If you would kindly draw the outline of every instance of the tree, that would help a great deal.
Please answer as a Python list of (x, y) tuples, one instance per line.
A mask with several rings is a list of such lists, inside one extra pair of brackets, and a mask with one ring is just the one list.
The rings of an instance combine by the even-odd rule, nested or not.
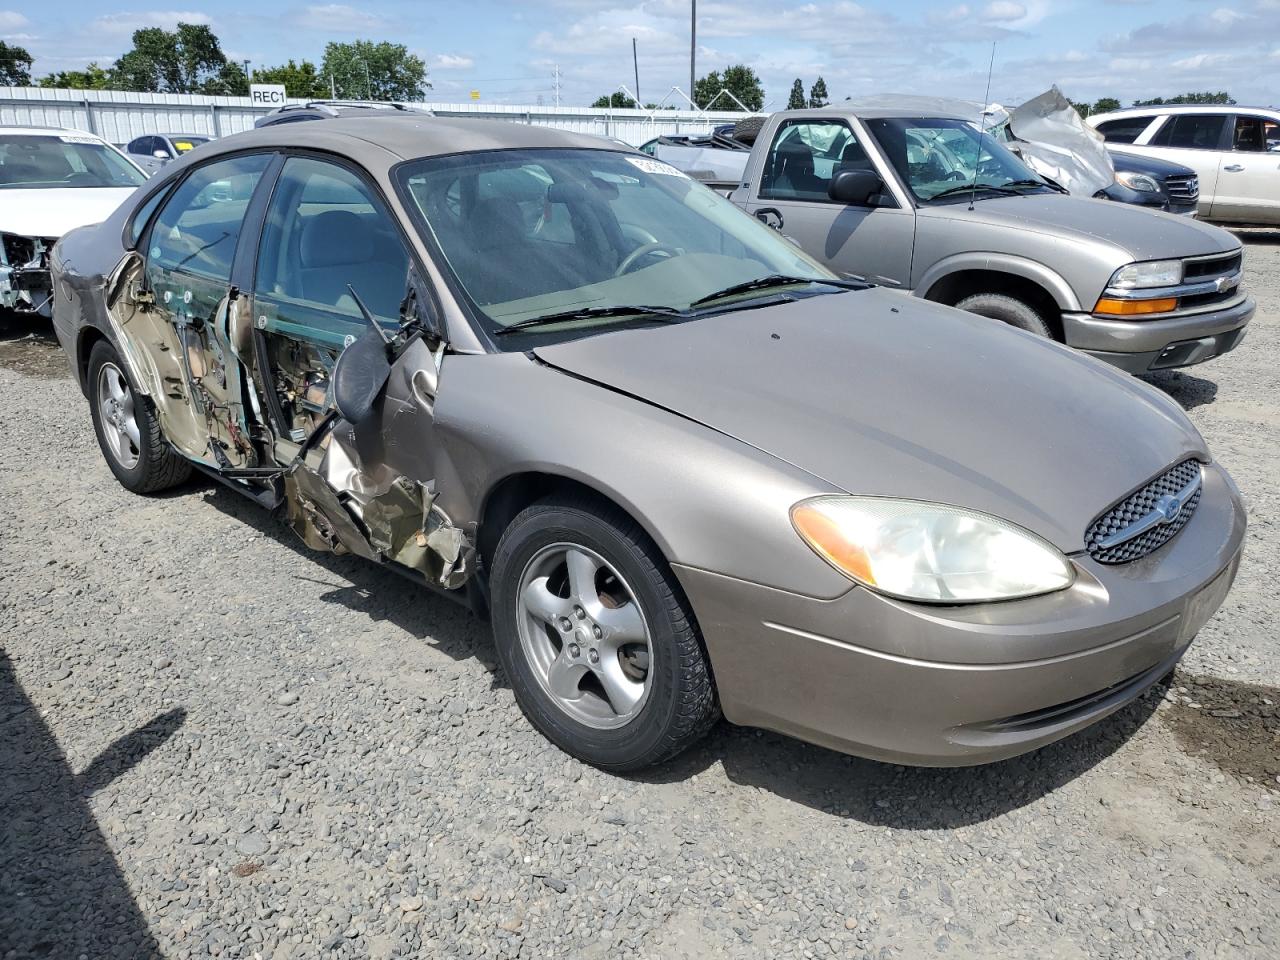
[(1101, 97), (1093, 105), (1091, 109), (1091, 114), (1098, 114), (1111, 112), (1121, 109), (1122, 104), (1119, 99), (1112, 97)]
[(39, 86), (47, 88), (75, 89), (86, 90), (111, 89), (113, 85), (113, 74), (95, 62), (91, 62), (82, 70), (70, 70), (46, 75), (39, 80)]
[[(763, 105), (764, 93), (760, 80), (752, 68), (744, 65), (726, 67), (723, 76), (716, 70), (696, 81), (693, 96), (695, 103), (702, 109), (712, 108), (727, 111), (739, 111), (744, 107), (749, 111), (759, 111)], [(729, 96), (720, 95), (722, 90), (726, 90), (741, 103), (742, 108)]]
[(32, 80), (30, 71), (34, 61), (32, 56), (25, 48), (0, 41), (0, 85), (11, 86), (27, 86), (31, 85)]
[(803, 84), (800, 78), (796, 78), (793, 83), (787, 105), (787, 110), (802, 109), (806, 108), (806, 101)]
[(403, 101), (419, 101), (431, 85), (427, 80), (426, 65), (420, 57), (410, 53), (405, 45), (365, 40), (357, 40), (350, 43), (331, 42), (326, 45), (320, 73), (327, 78), (331, 77), (338, 98)]
[[(113, 72), (116, 85), (121, 89), (148, 92), (177, 93), (219, 93), (234, 85), (234, 75), (227, 71), (228, 62), (217, 38), (208, 25), (180, 23), (173, 33), (157, 27), (139, 29), (133, 33), (133, 48), (117, 60)], [(236, 66), (242, 81), (244, 71)]]
[(591, 105), (594, 108), (631, 109), (636, 108), (637, 105), (635, 100), (619, 91), (608, 95), (603, 95), (597, 98)]
[(285, 86), (287, 97), (306, 100), (327, 98), (331, 92), (327, 78), (322, 75), (314, 64), (306, 60), (299, 62), (290, 59), (287, 63), (279, 66), (257, 69), (253, 70), (253, 83), (278, 84)]
[(811, 88), (808, 103), (809, 108), (819, 108), (827, 106), (829, 102), (827, 87), (823, 78), (819, 76)]
[(1213, 104), (1232, 105), (1236, 103), (1226, 91), (1212, 92), (1207, 91), (1203, 92), (1189, 92), (1167, 99), (1159, 97), (1148, 100), (1134, 100), (1134, 106), (1171, 105), (1182, 104)]

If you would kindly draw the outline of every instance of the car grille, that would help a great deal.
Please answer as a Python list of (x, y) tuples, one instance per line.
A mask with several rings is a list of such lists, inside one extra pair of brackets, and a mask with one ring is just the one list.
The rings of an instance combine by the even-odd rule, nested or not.
[(1183, 202), (1197, 201), (1199, 196), (1199, 186), (1198, 175), (1176, 175), (1165, 178), (1165, 187), (1170, 198), (1176, 201)]
[(1191, 259), (1186, 261), (1184, 267), (1184, 280), (1188, 282), (1215, 279), (1220, 276), (1232, 276), (1241, 270), (1244, 256), (1240, 250), (1233, 253), (1215, 257)]
[(1172, 519), (1160, 522), (1132, 538), (1116, 544), (1103, 545), (1104, 541), (1155, 512), (1162, 498), (1174, 498), (1200, 475), (1201, 465), (1198, 460), (1188, 459), (1171, 468), (1108, 510), (1090, 526), (1085, 538), (1086, 550), (1099, 563), (1114, 564), (1127, 563), (1144, 557), (1169, 541), (1186, 525), (1199, 503), (1202, 491), (1198, 486)]

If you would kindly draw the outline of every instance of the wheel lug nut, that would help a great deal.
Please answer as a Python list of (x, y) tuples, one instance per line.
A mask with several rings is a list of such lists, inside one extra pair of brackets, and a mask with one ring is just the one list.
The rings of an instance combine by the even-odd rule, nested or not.
[(572, 625), (571, 621), (567, 618), (561, 618), (560, 623), (561, 630), (568, 631), (572, 629)]
[(585, 612), (583, 608), (579, 606), (575, 606), (573, 609), (574, 615), (580, 620), (585, 618)]
[(596, 664), (599, 663), (599, 655), (596, 649), (592, 648), (589, 652), (589, 659), (592, 664)]
[(592, 631), (594, 636), (597, 640), (602, 639), (602, 631), (599, 625), (593, 625)]
[(570, 644), (568, 648), (571, 657), (575, 658), (579, 657), (580, 653), (580, 647), (576, 644)]

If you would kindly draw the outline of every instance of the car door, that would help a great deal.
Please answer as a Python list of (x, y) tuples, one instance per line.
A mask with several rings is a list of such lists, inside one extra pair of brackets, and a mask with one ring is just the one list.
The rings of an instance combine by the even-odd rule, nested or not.
[(1231, 151), (1220, 154), (1217, 186), (1209, 215), (1213, 220), (1259, 223), (1280, 223), (1280, 151), (1268, 149), (1269, 131), (1276, 131), (1277, 125), (1274, 119), (1260, 115), (1236, 114), (1231, 125)]
[[(335, 408), (335, 370), (342, 353), (366, 335), (403, 339), (402, 316), (431, 308), (405, 236), (376, 187), (355, 168), (321, 157), (297, 155), (286, 158), (268, 206), (257, 250), (253, 292), (255, 378), (276, 443), (275, 460), (287, 469), (284, 494), (291, 524), (310, 546), (390, 561), (412, 568), (437, 585), (452, 586), (465, 572), (461, 535), (435, 505), (438, 450), (432, 414), (443, 352), (438, 341), (411, 336), (397, 357), (369, 415), (356, 424), (340, 419)], [(371, 330), (366, 309), (382, 332)]]
[(1138, 144), (1144, 148), (1141, 152), (1191, 167), (1198, 174), (1200, 190), (1198, 212), (1202, 217), (1209, 217), (1218, 185), (1221, 154), (1229, 143), (1229, 115), (1225, 113), (1210, 113), (1188, 112), (1169, 115), (1155, 128), (1139, 139)]
[[(245, 402), (241, 298), (231, 278), (246, 215), (275, 157), (267, 152), (223, 158), (196, 168), (171, 192), (149, 227), (140, 248), (144, 258), (139, 301), (155, 334), (136, 345), (143, 356), (156, 349), (167, 356), (150, 356), (151, 365), (162, 371), (161, 382), (168, 402), (161, 402), (161, 417), (166, 436), (185, 456), (221, 472), (257, 467), (263, 458), (255, 442), (255, 415)], [(133, 327), (132, 321), (125, 324), (126, 333)]]
[(909, 282), (915, 225), (914, 210), (895, 199), (887, 186), (884, 195), (889, 206), (859, 206), (832, 201), (827, 194), (830, 183), (837, 171), (849, 169), (872, 169), (888, 184), (892, 182), (862, 138), (841, 118), (797, 118), (785, 120), (777, 128), (760, 167), (752, 172), (753, 181), (747, 207), (749, 213), (774, 208), (783, 215), (783, 233), (798, 243), (800, 247), (842, 276), (856, 276), (893, 286), (905, 286)]

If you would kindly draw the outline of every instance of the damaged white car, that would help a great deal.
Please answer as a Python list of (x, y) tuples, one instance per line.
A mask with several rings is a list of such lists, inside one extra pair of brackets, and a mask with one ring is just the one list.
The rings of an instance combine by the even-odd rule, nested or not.
[(0, 129), (0, 309), (50, 317), (50, 277), (47, 257), (55, 242), (70, 229), (104, 220), (147, 178), (142, 171), (115, 148), (90, 133), (54, 128), (4, 127)]

